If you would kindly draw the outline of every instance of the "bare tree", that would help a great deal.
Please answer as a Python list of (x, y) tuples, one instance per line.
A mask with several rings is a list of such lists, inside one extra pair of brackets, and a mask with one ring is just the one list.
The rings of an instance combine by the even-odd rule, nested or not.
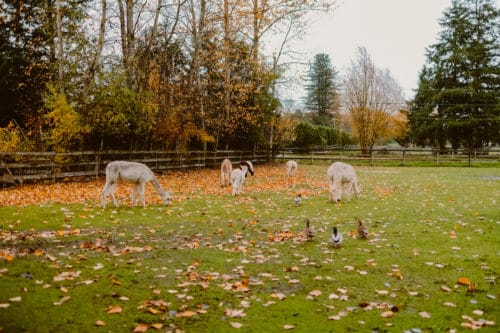
[(344, 87), (343, 100), (346, 109), (350, 115), (351, 126), (354, 133), (358, 138), (362, 151), (365, 153), (383, 138), (388, 136), (392, 132), (390, 129), (390, 117), (395, 114), (405, 104), (402, 88), (392, 76), (388, 70), (382, 70), (376, 67), (367, 51), (364, 47), (357, 48), (357, 57), (351, 63), (347, 70), (343, 83)]

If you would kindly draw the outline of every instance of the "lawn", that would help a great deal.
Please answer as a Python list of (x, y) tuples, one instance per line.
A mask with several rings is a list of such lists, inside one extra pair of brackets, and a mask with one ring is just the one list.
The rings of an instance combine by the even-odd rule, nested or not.
[[(500, 269), (500, 168), (479, 168), (355, 167), (362, 189), (360, 197), (338, 204), (327, 201), (326, 165), (299, 165), (299, 173), (294, 179), (285, 179), (283, 165), (255, 166), (256, 175), (246, 179), (243, 196), (231, 197), (231, 189), (219, 187), (218, 169), (168, 173), (159, 177), (161, 184), (174, 195), (171, 206), (163, 206), (151, 186), (147, 186), (147, 207), (129, 207), (130, 186), (119, 184), (120, 207), (101, 208), (98, 203), (104, 180), (29, 185), (0, 191), (0, 332), (284, 332), (466, 332), (474, 328), (484, 332), (498, 332), (500, 314), (498, 276)], [(329, 240), (334, 225), (345, 235), (341, 248), (333, 248)], [(313, 241), (303, 241), (302, 234), (307, 218), (316, 232)], [(368, 240), (359, 239), (356, 230), (359, 218), (369, 229)], [(299, 192), (303, 198), (301, 204), (295, 206), (294, 199)]]

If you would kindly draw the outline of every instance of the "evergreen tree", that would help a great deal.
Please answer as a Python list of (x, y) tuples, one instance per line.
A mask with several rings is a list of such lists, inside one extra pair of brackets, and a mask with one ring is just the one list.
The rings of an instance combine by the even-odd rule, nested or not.
[(443, 147), (449, 142), (454, 149), (461, 146), (476, 148), (499, 142), (500, 109), (499, 105), (500, 89), (500, 70), (498, 52), (499, 22), (499, 13), (491, 0), (454, 0), (451, 7), (446, 10), (440, 23), (443, 28), (439, 35), (438, 43), (430, 46), (427, 51), (427, 64), (421, 74), (419, 85), (410, 117), (410, 121), (414, 137), (418, 144), (428, 144)]
[(330, 57), (326, 54), (316, 54), (312, 63), (311, 63), (308, 75), (308, 82), (305, 87), (307, 94), (305, 102), (307, 110), (313, 113), (313, 123), (320, 125), (332, 126), (333, 111), (336, 93), (335, 81), (337, 73), (331, 64)]

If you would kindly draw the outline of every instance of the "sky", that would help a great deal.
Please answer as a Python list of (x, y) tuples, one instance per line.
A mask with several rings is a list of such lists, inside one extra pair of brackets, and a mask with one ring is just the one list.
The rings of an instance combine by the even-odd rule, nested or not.
[[(425, 51), (427, 47), (437, 42), (439, 33), (442, 29), (439, 23), (444, 11), (451, 6), (451, 0), (338, 0), (336, 9), (331, 14), (315, 14), (314, 22), (308, 29), (304, 38), (293, 43), (292, 50), (303, 52), (304, 62), (311, 61), (316, 53), (325, 53), (329, 55), (332, 64), (340, 74), (356, 56), (356, 49), (360, 46), (365, 47), (376, 67), (383, 69), (389, 69), (394, 79), (400, 84), (403, 89), (406, 99), (411, 99), (414, 95), (413, 89), (417, 88), (419, 73), (425, 63)], [(281, 93), (282, 98), (300, 99), (303, 92), (300, 87), (296, 89), (287, 89)], [(308, 66), (302, 66), (298, 74), (302, 78), (306, 77)]]

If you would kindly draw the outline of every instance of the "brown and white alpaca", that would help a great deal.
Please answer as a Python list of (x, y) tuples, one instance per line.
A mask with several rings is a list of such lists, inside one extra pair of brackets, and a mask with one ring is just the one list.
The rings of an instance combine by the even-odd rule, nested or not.
[(360, 193), (358, 182), (354, 168), (350, 165), (345, 163), (340, 162), (336, 162), (331, 164), (327, 170), (327, 175), (330, 188), (329, 189), (329, 199), (334, 202), (338, 202), (344, 194), (346, 198), (349, 201), (351, 194), (353, 190), (356, 196)]
[(297, 173), (298, 167), (298, 166), (297, 162), (293, 160), (289, 160), (286, 164), (286, 176), (293, 176)]
[(224, 159), (221, 164), (221, 186), (226, 187), (224, 186), (229, 186), (231, 183), (231, 173), (233, 169), (231, 161), (228, 159)]
[(102, 207), (105, 207), (106, 201), (106, 197), (110, 195), (115, 206), (119, 206), (114, 194), (117, 186), (118, 180), (119, 179), (126, 181), (134, 182), (135, 184), (132, 194), (132, 205), (135, 205), (136, 197), (137, 193), (139, 193), (143, 207), (145, 204), (145, 197), (144, 192), (146, 183), (150, 182), (156, 191), (160, 196), (164, 204), (169, 205), (170, 196), (169, 192), (165, 192), (162, 188), (156, 177), (149, 167), (142, 163), (125, 161), (112, 161), (106, 167), (106, 182), (101, 197), (101, 203)]
[(249, 161), (242, 161), (239, 168), (235, 169), (232, 170), (231, 174), (232, 194), (233, 196), (238, 195), (242, 193), (242, 187), (248, 172), (253, 176), (254, 174), (253, 164)]

